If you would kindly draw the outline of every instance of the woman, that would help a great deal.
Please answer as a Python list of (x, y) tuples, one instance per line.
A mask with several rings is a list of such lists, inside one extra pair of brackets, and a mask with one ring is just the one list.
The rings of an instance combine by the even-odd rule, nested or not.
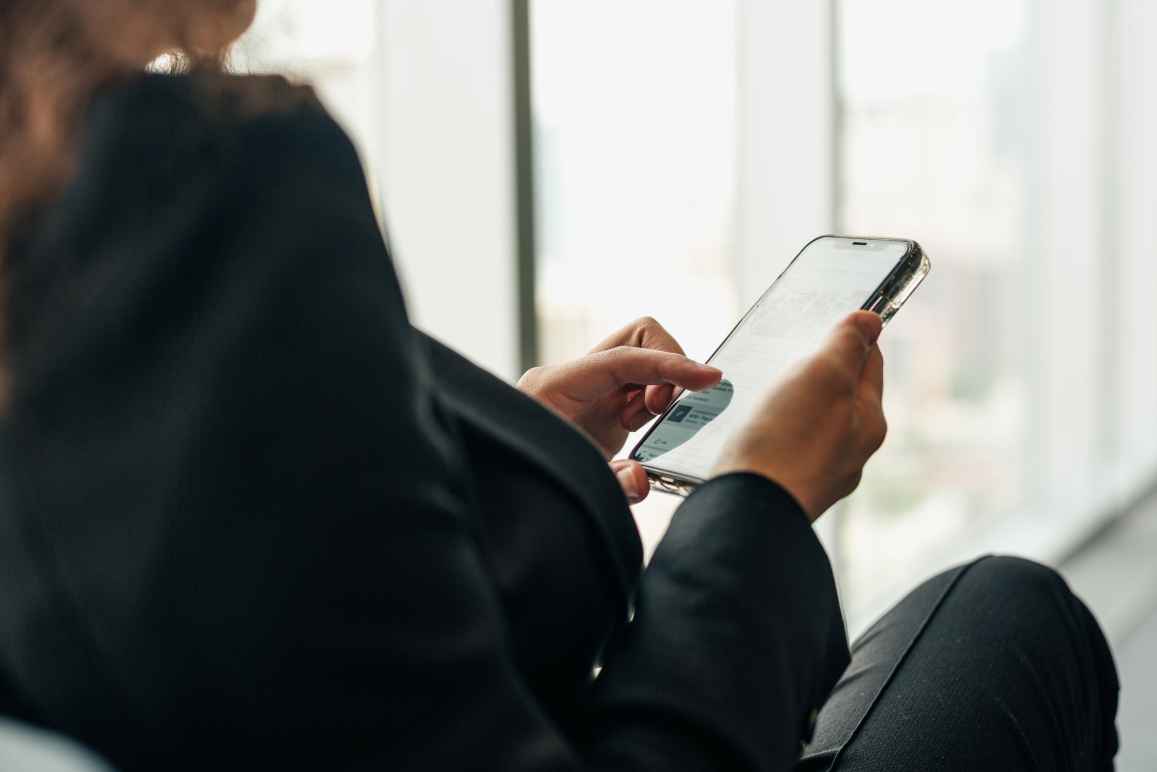
[[(530, 769), (1110, 769), (1115, 748), (1116, 671), (1095, 620), (1052, 571), (1024, 561), (989, 557), (947, 572), (915, 589), (848, 652), (830, 566), (809, 525), (852, 489), (884, 434), (879, 318), (860, 312), (839, 325), (824, 348), (774, 391), (710, 480), (682, 505), (646, 572), (627, 500), (647, 492), (638, 466), (606, 466), (627, 435), (670, 402), (675, 388), (707, 388), (722, 374), (686, 359), (670, 336), (649, 319), (629, 326), (580, 361), (529, 372), (515, 391), (410, 327), (352, 146), (309, 94), (275, 79), (232, 78), (209, 71), (254, 16), (252, 0), (9, 0), (0, 6), (0, 205), (6, 296), (0, 579), (0, 711), (80, 738), (121, 768)], [(142, 75), (144, 63), (166, 50), (181, 51), (193, 74)]]

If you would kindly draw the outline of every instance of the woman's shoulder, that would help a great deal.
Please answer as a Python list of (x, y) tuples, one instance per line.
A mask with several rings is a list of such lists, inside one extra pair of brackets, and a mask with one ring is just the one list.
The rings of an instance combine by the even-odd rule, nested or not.
[(209, 71), (196, 71), (191, 73), (171, 74), (141, 73), (109, 84), (95, 94), (90, 112), (90, 121), (122, 118), (141, 119), (158, 115), (171, 116), (175, 114), (216, 125), (235, 125), (262, 117), (291, 114), (301, 111), (323, 111), (312, 88), (294, 83), (279, 75), (238, 75)]
[(183, 237), (181, 223), (202, 224), (234, 219), (273, 192), (291, 186), (320, 195), (339, 189), (365, 188), (360, 160), (351, 140), (326, 111), (311, 90), (275, 76), (238, 76), (201, 72), (181, 75), (141, 74), (101, 90), (90, 102), (78, 136), (71, 178), (59, 197), (36, 217), (38, 236), (48, 235), (48, 249), (61, 253), (98, 253), (102, 244), (147, 233)]
[[(142, 75), (103, 90), (92, 99), (80, 130), (71, 179), (59, 196), (31, 216), (9, 256), (16, 299), (10, 312), (15, 336), (31, 332), (55, 298), (73, 310), (75, 296), (89, 296), (112, 280), (136, 287), (163, 276), (179, 276), (193, 264), (205, 271), (238, 262), (234, 253), (240, 240), (253, 239), (258, 244), (286, 231), (308, 227), (302, 216), (318, 200), (369, 201), (361, 165), (351, 142), (307, 88), (292, 85), (283, 78), (194, 74), (186, 75)], [(263, 247), (246, 251), (244, 262), (251, 265), (274, 259)]]
[(228, 147), (254, 131), (268, 130), (272, 126), (284, 131), (304, 131), (323, 127), (335, 134), (342, 134), (310, 87), (294, 84), (281, 76), (239, 76), (220, 73), (198, 72), (178, 75), (143, 74), (112, 84), (95, 95), (83, 126), (79, 159), (82, 165), (115, 159), (122, 163), (130, 159), (142, 164), (133, 171), (144, 171), (151, 159), (165, 168), (182, 159), (182, 152)]
[(200, 72), (180, 75), (143, 74), (104, 89), (92, 99), (79, 137), (74, 177), (55, 207), (59, 214), (91, 222), (98, 231), (107, 233), (115, 224), (133, 225), (134, 217), (151, 221), (166, 220), (165, 212), (183, 212), (186, 219), (222, 209), (240, 188), (258, 200), (292, 176), (294, 184), (319, 192), (336, 187), (364, 187), (361, 165), (352, 141), (321, 104), (312, 89), (276, 76), (240, 76)]

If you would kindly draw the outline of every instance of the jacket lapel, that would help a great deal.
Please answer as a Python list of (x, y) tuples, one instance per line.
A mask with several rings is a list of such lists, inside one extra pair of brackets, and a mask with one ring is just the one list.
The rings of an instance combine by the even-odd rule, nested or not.
[(417, 331), (431, 369), (438, 398), (455, 416), (490, 435), (551, 477), (579, 502), (605, 543), (623, 590), (624, 603), (631, 597), (642, 566), (642, 548), (640, 538), (624, 496), (602, 455), (584, 435), (541, 404), (482, 369), (424, 333)]

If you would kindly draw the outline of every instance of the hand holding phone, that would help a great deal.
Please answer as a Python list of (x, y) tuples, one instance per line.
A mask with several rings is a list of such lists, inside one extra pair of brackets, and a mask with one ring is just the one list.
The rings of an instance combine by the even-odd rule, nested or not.
[(882, 444), (887, 430), (882, 407), (883, 359), (876, 342), (884, 324), (875, 313), (860, 311), (841, 322), (817, 354), (805, 362), (766, 397), (749, 423), (731, 440), (714, 472), (718, 474), (743, 471), (757, 473), (777, 482), (797, 499), (811, 522), (858, 486), (864, 464)]
[[(930, 270), (931, 263), (915, 240), (824, 236), (808, 243), (724, 340), (708, 362), (723, 371), (723, 379), (716, 387), (685, 395), (663, 414), (632, 451), (630, 458), (643, 464), (653, 488), (684, 495), (718, 472), (718, 466), (751, 423), (758, 423), (784, 443), (791, 439), (790, 416), (783, 410), (785, 427), (764, 423), (760, 417), (768, 411), (767, 394), (804, 361), (811, 361), (837, 323), (857, 309), (874, 312), (885, 325), (912, 294)], [(816, 504), (806, 504), (812, 517), (818, 516), (823, 497), (818, 495)], [(810, 474), (821, 476), (825, 471), (814, 469)], [(796, 387), (797, 397), (808, 396)]]

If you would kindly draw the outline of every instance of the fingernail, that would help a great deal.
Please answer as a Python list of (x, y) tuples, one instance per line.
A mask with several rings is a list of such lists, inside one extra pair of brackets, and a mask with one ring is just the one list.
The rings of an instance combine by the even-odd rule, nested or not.
[(637, 479), (633, 471), (633, 467), (626, 466), (616, 472), (616, 476), (629, 499), (634, 500), (638, 498), (640, 494), (638, 488)]

